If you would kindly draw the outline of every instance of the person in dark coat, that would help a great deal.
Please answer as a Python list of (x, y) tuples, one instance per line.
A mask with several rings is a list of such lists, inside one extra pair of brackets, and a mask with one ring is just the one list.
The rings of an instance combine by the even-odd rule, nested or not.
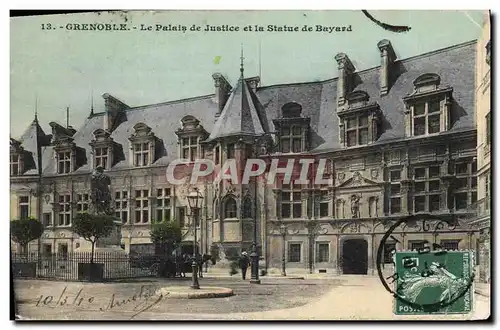
[(243, 251), (240, 257), (240, 266), (242, 273), (242, 279), (245, 280), (246, 276), (247, 269), (250, 263), (250, 260), (248, 255), (246, 251)]

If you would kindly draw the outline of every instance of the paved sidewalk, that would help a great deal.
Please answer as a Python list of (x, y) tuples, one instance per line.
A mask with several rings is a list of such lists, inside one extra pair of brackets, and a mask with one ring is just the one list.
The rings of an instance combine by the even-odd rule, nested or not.
[(487, 283), (474, 283), (474, 285), (475, 293), (476, 293), (482, 296), (489, 297), (490, 297), (491, 284)]
[[(146, 309), (142, 308), (151, 302), (156, 302), (155, 298), (141, 293), (140, 297), (146, 297), (150, 298), (147, 304), (141, 305), (140, 311), (131, 304), (120, 302), (119, 306), (111, 308), (107, 304), (91, 305), (87, 302), (89, 295), (96, 295), (96, 301), (100, 301), (98, 294), (103, 295), (104, 288), (115, 291), (117, 295), (126, 297), (127, 285), (107, 284), (94, 284), (86, 285), (91, 291), (84, 291), (82, 295), (84, 308), (75, 306), (64, 306), (60, 308), (34, 307), (33, 302), (21, 304), (20, 314), (49, 319), (70, 319), (81, 320), (100, 319), (125, 320), (133, 318), (135, 320), (463, 320), (486, 319), (490, 314), (490, 298), (477, 294), (475, 295), (473, 312), (468, 315), (447, 315), (397, 316), (393, 314), (393, 298), (383, 287), (377, 277), (369, 276), (340, 276), (341, 281), (340, 285), (334, 286), (323, 295), (302, 306), (285, 309), (277, 309), (246, 313), (221, 313), (215, 314), (186, 312), (174, 313), (168, 309), (166, 302), (162, 301)], [(267, 279), (263, 277), (263, 281), (281, 282), (283, 286), (291, 282), (281, 279)], [(217, 305), (220, 299), (234, 299), (232, 298), (210, 299), (211, 304)], [(58, 283), (51, 284), (46, 281), (42, 284), (48, 289)], [(21, 294), (29, 292), (30, 288), (26, 287)], [(56, 304), (56, 296), (52, 304)]]

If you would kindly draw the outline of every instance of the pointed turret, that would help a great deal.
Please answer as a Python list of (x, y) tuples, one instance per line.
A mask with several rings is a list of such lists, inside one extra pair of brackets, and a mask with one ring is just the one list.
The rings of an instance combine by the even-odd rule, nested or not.
[(241, 56), (240, 73), (240, 77), (214, 126), (209, 138), (211, 140), (228, 136), (260, 136), (265, 132), (262, 125), (258, 112), (253, 101), (250, 89), (244, 77), (244, 63), (243, 50), (242, 48)]

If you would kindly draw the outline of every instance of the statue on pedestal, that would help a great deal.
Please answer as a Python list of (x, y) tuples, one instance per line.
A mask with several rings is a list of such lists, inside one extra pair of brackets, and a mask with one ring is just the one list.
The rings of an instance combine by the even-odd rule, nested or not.
[(114, 212), (111, 209), (111, 195), (109, 187), (111, 183), (110, 177), (106, 175), (102, 166), (98, 166), (92, 174), (91, 179), (91, 193), (92, 209), (93, 213), (98, 214), (110, 214)]

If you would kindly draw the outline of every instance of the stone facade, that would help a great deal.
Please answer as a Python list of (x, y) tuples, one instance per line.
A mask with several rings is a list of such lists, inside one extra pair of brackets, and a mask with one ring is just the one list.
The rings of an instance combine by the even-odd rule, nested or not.
[[(280, 272), (284, 253), (287, 268), (297, 272), (312, 272), (374, 274), (376, 267), (376, 255), (383, 235), (396, 220), (411, 214), (432, 214), (436, 220), (424, 223), (406, 223), (396, 228), (385, 248), (385, 263), (389, 263), (389, 249), (416, 249), (427, 243), (438, 243), (449, 249), (476, 249), (478, 234), (468, 223), (476, 213), (476, 130), (474, 126), (474, 106), (475, 92), (470, 82), (474, 80), (476, 42), (470, 42), (399, 61), (390, 42), (384, 39), (373, 48), (380, 50), (381, 63), (379, 67), (357, 72), (346, 53), (335, 56), (338, 77), (320, 82), (259, 87), (260, 77), (244, 78), (242, 63), (239, 81), (233, 87), (219, 74), (214, 74), (215, 94), (148, 106), (131, 107), (108, 94), (103, 94), (106, 109), (104, 113), (91, 113), (79, 131), (51, 122), (52, 134), (44, 134), (36, 118), (20, 140), (11, 139), (11, 169), (22, 159), (25, 163), (11, 174), (11, 218), (26, 216), (21, 205), (27, 197), (30, 203), (29, 214), (44, 221), (46, 228), (39, 245), (35, 241), (30, 248), (53, 253), (79, 251), (84, 243), (69, 230), (73, 215), (87, 209), (91, 170), (96, 166), (103, 166), (110, 177), (116, 215), (122, 219), (122, 246), (126, 252), (154, 251), (149, 236), (149, 226), (153, 221), (174, 220), (181, 224), (185, 243), (192, 242), (196, 229), (200, 253), (218, 253), (220, 259), (251, 248), (255, 230), (262, 263), (270, 272)], [(167, 166), (179, 158), (191, 160), (202, 158), (213, 160), (218, 172), (227, 159), (235, 159), (237, 173), (241, 174), (248, 159), (258, 157), (266, 161), (310, 158), (315, 165), (326, 159), (325, 184), (286, 184), (281, 176), (271, 184), (251, 181), (246, 185), (224, 180), (218, 184), (211, 180), (199, 181), (195, 185), (204, 196), (200, 222), (195, 230), (186, 198), (193, 186), (188, 183), (171, 185), (166, 176)], [(178, 166), (176, 177), (190, 176), (191, 166)]]
[(476, 114), (477, 136), (478, 192), (477, 218), (471, 223), (474, 227), (480, 230), (480, 237), (478, 246), (476, 247), (479, 251), (479, 261), (480, 265), (479, 280), (489, 283), (490, 277), (490, 253), (491, 249), (490, 232), (491, 192), (491, 172), (490, 168), (492, 135), (492, 122), (490, 117), (491, 111), (491, 96), (490, 92), (491, 76), (490, 42), (491, 28), (490, 15), (486, 12), (482, 32), (477, 44), (476, 75)]

